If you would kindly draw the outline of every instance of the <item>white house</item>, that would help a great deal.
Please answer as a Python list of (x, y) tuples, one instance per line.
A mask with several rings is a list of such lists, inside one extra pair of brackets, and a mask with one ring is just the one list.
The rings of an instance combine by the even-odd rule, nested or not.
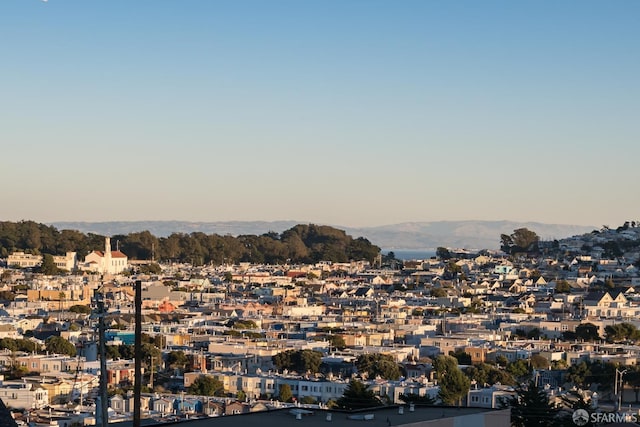
[(502, 407), (504, 403), (517, 394), (511, 387), (498, 385), (493, 386), (488, 388), (473, 389), (469, 390), (467, 398), (467, 406), (471, 407), (488, 408), (496, 409)]
[(126, 255), (119, 250), (113, 251), (111, 250), (110, 237), (105, 237), (105, 248), (104, 252), (100, 251), (93, 251), (86, 256), (82, 269), (84, 270), (96, 272), (103, 274), (118, 274), (125, 270), (128, 266), (128, 259)]
[(43, 258), (41, 255), (37, 255), (27, 254), (23, 252), (19, 251), (13, 253), (9, 255), (7, 261), (7, 265), (10, 267), (16, 266), (20, 268), (29, 268), (37, 266), (41, 264)]
[(48, 391), (31, 383), (17, 381), (5, 382), (0, 380), (0, 398), (4, 403), (8, 407), (19, 409), (39, 409), (44, 407), (49, 404), (49, 400)]
[(68, 271), (74, 271), (77, 265), (77, 259), (76, 252), (66, 252), (66, 255), (57, 256), (53, 256), (53, 260), (57, 268), (62, 269)]

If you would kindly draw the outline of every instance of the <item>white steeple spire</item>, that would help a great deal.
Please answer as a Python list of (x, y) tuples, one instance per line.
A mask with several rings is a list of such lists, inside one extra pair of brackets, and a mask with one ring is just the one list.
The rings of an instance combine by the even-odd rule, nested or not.
[(112, 272), (112, 265), (111, 248), (110, 237), (105, 237), (105, 243), (104, 264), (104, 273), (108, 274)]

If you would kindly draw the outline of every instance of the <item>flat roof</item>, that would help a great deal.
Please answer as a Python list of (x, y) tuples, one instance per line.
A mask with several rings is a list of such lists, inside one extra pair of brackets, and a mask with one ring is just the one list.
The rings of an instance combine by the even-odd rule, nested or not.
[[(246, 414), (232, 415), (154, 424), (147, 420), (143, 420), (143, 426), (160, 425), (164, 426), (175, 425), (182, 427), (261, 427), (276, 426), (280, 427), (292, 425), (296, 423), (306, 427), (365, 427), (369, 425), (374, 426), (402, 426), (443, 419), (450, 419), (464, 416), (495, 413), (496, 417), (506, 417), (505, 427), (510, 425), (510, 415), (504, 416), (505, 412), (510, 413), (510, 409), (502, 410), (464, 407), (416, 406), (412, 413), (406, 404), (403, 414), (399, 414), (399, 406), (394, 406), (354, 412), (333, 411), (320, 409), (294, 408), (286, 408), (274, 410), (254, 412)], [(120, 427), (129, 427), (131, 422), (116, 424)], [(301, 419), (296, 419), (295, 411), (302, 412)], [(500, 426), (504, 425), (496, 419), (496, 423), (486, 424)], [(327, 420), (327, 414), (331, 414), (331, 421)]]

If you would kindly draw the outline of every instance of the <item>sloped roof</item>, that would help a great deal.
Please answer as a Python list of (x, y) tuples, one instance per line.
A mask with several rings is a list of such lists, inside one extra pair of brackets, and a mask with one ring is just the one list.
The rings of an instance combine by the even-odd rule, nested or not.
[(584, 296), (583, 301), (599, 301), (605, 296), (607, 292), (599, 291), (591, 291), (586, 295)]
[(114, 258), (127, 258), (127, 256), (123, 253), (120, 251), (112, 251), (111, 253), (111, 257)]

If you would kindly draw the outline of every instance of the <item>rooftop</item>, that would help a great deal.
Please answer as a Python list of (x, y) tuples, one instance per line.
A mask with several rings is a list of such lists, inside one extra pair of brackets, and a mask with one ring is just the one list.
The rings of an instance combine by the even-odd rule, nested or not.
[[(404, 414), (399, 414), (399, 407), (395, 406), (356, 412), (342, 412), (313, 409), (309, 410), (302, 408), (288, 408), (263, 412), (256, 412), (238, 415), (225, 416), (163, 424), (156, 424), (161, 426), (176, 425), (183, 427), (236, 427), (240, 424), (244, 427), (253, 427), (286, 426), (298, 424), (305, 427), (328, 427), (409, 426), (413, 427), (423, 425), (433, 426), (440, 425), (437, 421), (441, 420), (445, 421), (442, 425), (454, 425), (453, 418), (463, 417), (467, 418), (462, 424), (469, 425), (490, 425), (496, 427), (510, 427), (510, 410), (495, 410), (478, 408), (456, 407), (415, 407), (415, 411), (411, 412), (408, 406), (404, 406)], [(129, 427), (131, 423), (119, 423), (119, 427)], [(301, 412), (301, 419), (296, 419), (296, 412)], [(144, 422), (146, 426), (155, 425)], [(331, 420), (327, 418), (331, 413)]]

